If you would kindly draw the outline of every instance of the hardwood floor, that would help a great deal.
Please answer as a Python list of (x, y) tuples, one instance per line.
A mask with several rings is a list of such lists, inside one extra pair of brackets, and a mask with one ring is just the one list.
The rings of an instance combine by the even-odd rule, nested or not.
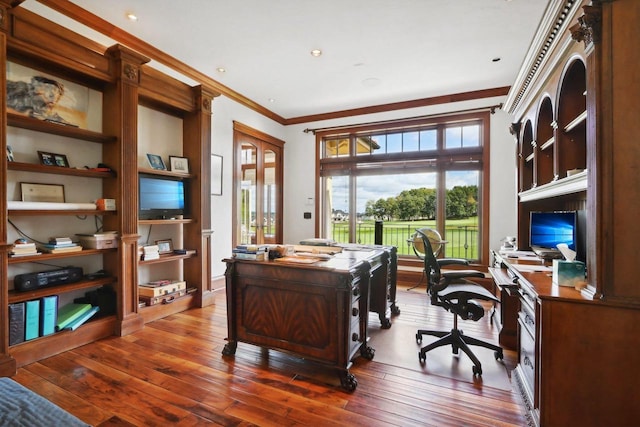
[[(270, 351), (240, 343), (235, 357), (228, 358), (221, 355), (226, 335), (226, 309), (224, 292), (218, 292), (214, 305), (201, 309), (194, 309), (147, 324), (143, 330), (125, 337), (112, 337), (43, 360), (21, 368), (13, 379), (88, 423), (97, 426), (156, 425), (292, 426), (303, 425), (328, 426), (526, 426), (520, 399), (515, 390), (505, 390), (436, 375), (428, 375), (398, 366), (357, 358), (351, 370), (358, 380), (358, 388), (352, 393), (342, 391), (335, 373), (325, 368), (276, 351)], [(400, 285), (397, 300), (402, 313), (391, 322), (441, 329), (450, 327), (451, 315), (443, 310), (429, 306), (423, 288), (410, 291)], [(479, 338), (497, 341), (488, 315), (478, 322), (460, 322), (465, 332)], [(516, 354), (505, 350), (505, 364), (509, 370), (514, 367)], [(414, 351), (415, 342), (407, 342), (407, 347), (394, 349), (399, 352)], [(370, 328), (379, 328), (377, 317), (372, 316)], [(390, 334), (401, 329), (392, 327), (382, 332)]]

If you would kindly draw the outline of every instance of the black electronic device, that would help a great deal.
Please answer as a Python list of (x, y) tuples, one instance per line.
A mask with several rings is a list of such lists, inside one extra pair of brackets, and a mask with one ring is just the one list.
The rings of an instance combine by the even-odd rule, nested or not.
[(83, 270), (79, 267), (66, 267), (60, 269), (36, 273), (29, 273), (16, 275), (14, 278), (14, 289), (17, 291), (29, 291), (45, 287), (59, 285), (76, 282), (83, 278)]
[(139, 177), (139, 219), (167, 219), (186, 214), (186, 200), (187, 196), (185, 183), (179, 178), (140, 174)]

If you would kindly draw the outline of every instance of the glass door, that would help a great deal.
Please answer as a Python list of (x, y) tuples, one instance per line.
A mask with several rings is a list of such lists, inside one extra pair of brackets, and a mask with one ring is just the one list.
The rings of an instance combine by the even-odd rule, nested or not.
[(234, 128), (234, 137), (236, 151), (235, 162), (236, 173), (234, 177), (235, 198), (234, 209), (234, 244), (271, 244), (282, 243), (282, 146), (283, 142), (270, 137), (235, 123)]

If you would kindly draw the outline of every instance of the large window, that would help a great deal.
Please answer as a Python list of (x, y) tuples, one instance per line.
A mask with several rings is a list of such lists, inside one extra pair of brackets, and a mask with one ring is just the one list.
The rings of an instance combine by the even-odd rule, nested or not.
[(483, 232), (487, 225), (488, 191), (482, 184), (488, 182), (484, 168), (488, 154), (488, 112), (415, 120), (372, 126), (362, 126), (317, 132), (319, 158), (321, 195), (320, 236), (342, 242), (374, 244), (375, 226), (382, 227), (382, 244), (397, 246), (399, 255), (414, 255), (408, 241), (416, 228), (428, 227), (437, 228), (445, 241), (445, 256), (459, 257), (483, 263), (488, 246)]

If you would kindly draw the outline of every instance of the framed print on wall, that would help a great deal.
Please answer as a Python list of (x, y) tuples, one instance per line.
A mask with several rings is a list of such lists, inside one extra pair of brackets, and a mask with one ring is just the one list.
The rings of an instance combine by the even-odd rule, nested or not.
[(211, 195), (222, 195), (222, 184), (223, 162), (223, 156), (213, 154), (211, 157)]

